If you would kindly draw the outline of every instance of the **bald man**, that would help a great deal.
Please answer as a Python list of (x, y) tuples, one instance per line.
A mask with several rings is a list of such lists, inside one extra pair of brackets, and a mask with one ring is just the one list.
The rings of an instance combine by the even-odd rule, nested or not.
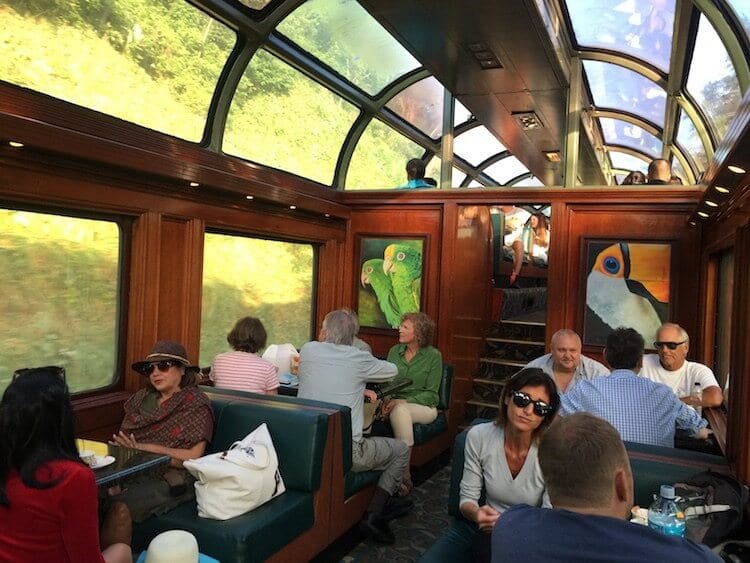
[(670, 184), (672, 174), (671, 171), (671, 167), (668, 161), (664, 159), (655, 159), (649, 164), (648, 171), (647, 184), (658, 185), (666, 185)]
[(552, 336), (550, 346), (550, 353), (529, 362), (525, 367), (533, 367), (540, 368), (552, 378), (556, 383), (558, 390), (561, 394), (571, 390), (579, 381), (591, 379), (595, 377), (609, 375), (609, 369), (598, 361), (589, 358), (581, 354), (582, 343), (580, 337), (575, 331), (568, 329), (560, 329)]

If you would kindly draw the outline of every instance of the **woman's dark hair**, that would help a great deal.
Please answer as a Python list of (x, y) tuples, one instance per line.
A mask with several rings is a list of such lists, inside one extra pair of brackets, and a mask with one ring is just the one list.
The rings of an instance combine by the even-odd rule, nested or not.
[(554, 419), (560, 404), (560, 399), (555, 382), (541, 368), (525, 368), (514, 374), (504, 388), (499, 404), (499, 412), (495, 424), (501, 427), (505, 427), (508, 421), (507, 410), (509, 405), (505, 403), (510, 399), (512, 393), (521, 389), (527, 386), (541, 386), (545, 388), (550, 398), (549, 403), (553, 410), (543, 419), (541, 424), (534, 432), (534, 438), (538, 437), (544, 429), (550, 425)]
[(234, 350), (252, 353), (255, 353), (266, 346), (267, 334), (262, 322), (257, 318), (248, 316), (238, 320), (233, 328), (227, 336), (227, 341)]
[(0, 505), (10, 507), (6, 491), (8, 476), (16, 470), (25, 486), (37, 489), (46, 489), (55, 486), (63, 476), (45, 482), (37, 479), (36, 470), (47, 462), (63, 459), (82, 463), (75, 443), (73, 411), (67, 386), (61, 376), (61, 368), (45, 367), (25, 370), (16, 377), (7, 388), (0, 402)]
[(640, 171), (631, 171), (623, 180), (621, 185), (641, 185), (646, 184), (647, 179), (645, 174)]

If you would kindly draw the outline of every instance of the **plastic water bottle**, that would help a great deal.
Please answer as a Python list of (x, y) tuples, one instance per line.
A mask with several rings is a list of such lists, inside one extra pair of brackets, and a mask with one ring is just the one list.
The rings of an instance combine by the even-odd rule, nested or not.
[(674, 487), (670, 485), (662, 485), (660, 489), (660, 494), (649, 508), (648, 513), (648, 524), (650, 528), (657, 530), (666, 535), (683, 537), (685, 533), (685, 521), (684, 514), (680, 509), (675, 500), (675, 494)]
[(691, 403), (693, 407), (698, 413), (700, 415), (702, 415), (702, 393), (701, 386), (700, 382), (695, 382), (693, 389), (690, 396), (691, 398)]

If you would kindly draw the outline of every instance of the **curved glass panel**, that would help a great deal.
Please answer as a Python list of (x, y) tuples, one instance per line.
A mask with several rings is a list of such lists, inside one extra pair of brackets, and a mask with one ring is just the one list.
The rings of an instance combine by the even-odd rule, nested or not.
[(648, 62), (665, 72), (669, 70), (675, 4), (675, 0), (660, 0), (656, 2), (646, 2), (634, 0), (569, 0), (565, 2), (569, 13), (577, 43), (581, 46), (619, 51)]
[(697, 130), (689, 116), (681, 109), (679, 111), (679, 119), (676, 140), (680, 147), (686, 151), (692, 159), (700, 172), (704, 172), (708, 166), (708, 160), (705, 148), (701, 140)]
[(439, 156), (433, 156), (427, 164), (426, 166), (425, 177), (429, 184), (429, 179), (435, 180), (437, 186), (440, 184), (441, 166), (441, 160)]
[(615, 64), (584, 59), (583, 64), (592, 94), (594, 104), (598, 107), (622, 110), (642, 117), (658, 126), (663, 127), (666, 103), (666, 91), (656, 83), (637, 72)]
[(405, 169), (406, 162), (412, 158), (421, 158), (424, 152), (423, 148), (387, 125), (374, 118), (361, 137), (353, 154), (346, 180), (346, 189), (393, 188), (404, 185), (407, 180)]
[(506, 149), (490, 131), (483, 126), (477, 126), (455, 137), (454, 144), (454, 153), (468, 162), (475, 166), (492, 156)]
[(715, 30), (705, 16), (701, 16), (687, 82), (687, 90), (701, 107), (717, 134), (717, 141), (722, 138), (738, 108), (742, 97), (734, 68), (727, 51)]
[(523, 179), (515, 183), (511, 184), (514, 187), (544, 187), (544, 185), (536, 176), (531, 176), (531, 177)]
[(526, 166), (521, 163), (515, 156), (509, 156), (499, 161), (494, 163), (483, 170), (484, 173), (494, 179), (500, 185), (505, 185), (511, 180), (521, 175), (529, 172)]
[(631, 171), (640, 171), (646, 174), (648, 166), (648, 162), (642, 159), (620, 151), (609, 149), (608, 153), (609, 153), (612, 165), (613, 168)]
[(599, 119), (604, 138), (606, 144), (615, 144), (625, 146), (645, 153), (654, 158), (660, 157), (662, 150), (662, 141), (654, 135), (638, 126), (626, 121), (612, 118), (600, 117)]
[(352, 105), (261, 48), (256, 53), (240, 81), (228, 115), (222, 150), (226, 153), (291, 172), (327, 185), (331, 184), (341, 146), (359, 111)]
[(434, 77), (428, 77), (410, 86), (395, 96), (386, 104), (387, 108), (394, 112), (407, 122), (413, 125), (431, 138), (436, 139), (442, 135), (442, 123), (444, 88)]
[(459, 101), (455, 99), (454, 106), (454, 120), (453, 122), (455, 127), (470, 120), (472, 115), (470, 111)]
[(421, 66), (387, 31), (354, 0), (308, 0), (288, 16), (278, 25), (277, 30), (369, 94), (374, 95), (397, 78)]
[(484, 185), (480, 183), (476, 180), (472, 180), (468, 185), (467, 187), (472, 188), (480, 188), (485, 187)]
[(235, 33), (186, 2), (127, 0), (112, 2), (71, 2), (63, 0), (48, 0), (42, 9), (34, 8), (34, 3), (16, 2), (0, 10), (0, 27), (3, 37), (0, 43), (0, 79), (164, 133), (195, 142), (202, 138), (209, 106), (219, 76), (236, 41)]
[(750, 3), (746, 0), (726, 0), (726, 1), (737, 16), (741, 23), (749, 40), (750, 38)]
[(241, 4), (253, 10), (260, 11), (274, 0), (238, 0)]
[(683, 184), (688, 184), (688, 176), (686, 172), (682, 166), (678, 158), (673, 157), (671, 163), (672, 170), (673, 174), (677, 176), (681, 179)]
[(459, 169), (454, 167), (452, 170), (452, 176), (451, 187), (459, 187), (468, 175)]

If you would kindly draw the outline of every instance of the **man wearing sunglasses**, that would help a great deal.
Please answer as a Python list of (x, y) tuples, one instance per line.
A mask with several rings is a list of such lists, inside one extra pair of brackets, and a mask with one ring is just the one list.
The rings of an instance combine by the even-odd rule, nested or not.
[(583, 411), (605, 419), (619, 431), (622, 439), (626, 441), (669, 447), (674, 447), (675, 428), (683, 429), (689, 436), (701, 439), (708, 438), (707, 422), (694, 410), (678, 399), (668, 386), (637, 376), (642, 364), (644, 344), (644, 338), (633, 328), (618, 328), (608, 336), (604, 353), (607, 362), (612, 369), (610, 376), (580, 382), (572, 391), (562, 395), (559, 414), (563, 416)]
[(540, 368), (555, 381), (560, 394), (572, 390), (579, 381), (591, 379), (600, 376), (609, 375), (610, 371), (604, 365), (597, 361), (582, 355), (581, 350), (582, 345), (580, 337), (575, 331), (568, 329), (562, 329), (554, 333), (551, 339), (549, 353), (529, 362), (525, 367), (530, 368)]
[[(650, 380), (667, 385), (683, 402), (695, 406), (713, 407), (722, 405), (723, 397), (722, 391), (711, 369), (704, 365), (696, 362), (687, 361), (686, 357), (689, 350), (689, 336), (683, 328), (673, 323), (665, 323), (658, 329), (654, 346), (658, 353), (644, 356), (643, 363), (640, 375)], [(697, 382), (702, 392), (702, 400), (701, 405), (693, 405), (693, 400), (690, 396), (696, 386)]]

